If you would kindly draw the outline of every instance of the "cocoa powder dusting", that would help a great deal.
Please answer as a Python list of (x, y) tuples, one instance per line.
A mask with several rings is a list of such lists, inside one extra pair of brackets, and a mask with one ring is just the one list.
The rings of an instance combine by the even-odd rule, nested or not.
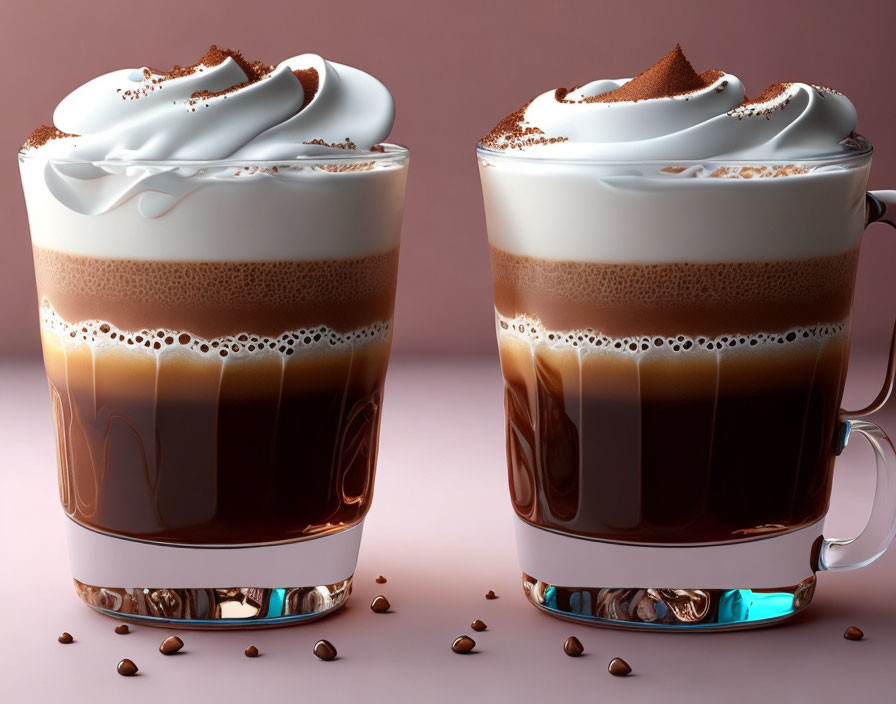
[(664, 58), (616, 90), (583, 99), (587, 103), (634, 102), (644, 100), (673, 97), (704, 90), (724, 74), (720, 71), (712, 70), (697, 74), (678, 44)]
[(546, 138), (538, 135), (543, 135), (544, 131), (535, 126), (524, 126), (526, 110), (532, 101), (530, 100), (520, 108), (502, 119), (481, 141), (482, 145), (491, 149), (504, 150), (510, 148), (522, 148), (538, 144), (546, 144), (567, 141), (565, 137)]
[(42, 146), (53, 139), (68, 137), (77, 137), (78, 135), (62, 132), (53, 126), (47, 125), (41, 125), (31, 133), (24, 144), (24, 148), (34, 148)]
[(316, 69), (311, 68), (307, 69), (303, 69), (292, 71), (303, 87), (304, 95), (303, 102), (300, 110), (305, 108), (311, 101), (317, 93), (319, 86), (319, 75)]
[(774, 166), (760, 165), (739, 167), (729, 166), (720, 166), (709, 175), (713, 178), (737, 178), (741, 179), (762, 178), (777, 178), (798, 175), (807, 173), (809, 169), (797, 164), (786, 164), (788, 165)]
[(275, 67), (260, 61), (248, 61), (242, 56), (241, 52), (228, 49), (219, 49), (216, 45), (212, 45), (196, 64), (183, 68), (176, 66), (170, 72), (159, 72), (153, 69), (153, 73), (162, 75), (157, 81), (162, 81), (190, 75), (198, 70), (201, 66), (210, 67), (221, 64), (228, 58), (233, 59), (247, 76), (247, 80), (219, 91), (200, 90), (191, 94), (190, 105), (194, 105), (198, 102), (211, 98), (224, 96), (242, 89), (257, 82), (270, 73)]
[(787, 94), (793, 84), (788, 82), (772, 84), (753, 100), (745, 96), (741, 104), (727, 113), (730, 117), (736, 117), (740, 120), (749, 117), (765, 116), (769, 120), (771, 113), (784, 108), (790, 103), (790, 98)]
[(229, 58), (233, 59), (245, 73), (249, 83), (255, 82), (272, 71), (275, 67), (260, 61), (249, 61), (244, 58), (240, 51), (220, 48), (215, 45), (211, 45), (204, 55), (194, 64), (184, 67), (176, 65), (170, 71), (163, 71), (155, 69), (149, 69), (150, 73), (159, 77), (159, 82), (191, 75), (202, 67), (211, 67), (219, 65)]
[(785, 93), (793, 83), (776, 83), (769, 86), (758, 96), (754, 99), (750, 99), (745, 96), (744, 101), (740, 104), (743, 106), (766, 103), (771, 101)]
[(321, 139), (315, 139), (304, 141), (303, 144), (308, 145), (326, 146), (327, 147), (348, 150), (356, 150), (358, 146), (347, 137), (344, 142), (329, 143)]

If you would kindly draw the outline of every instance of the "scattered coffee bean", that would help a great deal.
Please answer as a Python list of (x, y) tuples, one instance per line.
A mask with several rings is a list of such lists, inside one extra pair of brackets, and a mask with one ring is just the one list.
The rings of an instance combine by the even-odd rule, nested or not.
[(848, 640), (858, 641), (862, 639), (864, 635), (863, 631), (857, 627), (853, 626), (849, 626), (845, 631), (843, 637)]
[(253, 658), (258, 657), (259, 652), (256, 646), (250, 645), (245, 651), (246, 657)]
[(375, 579), (376, 583), (381, 584), (383, 584), (387, 582), (387, 580), (384, 576), (380, 575)]
[(67, 632), (63, 632), (58, 638), (58, 642), (64, 644), (71, 644), (74, 640), (71, 634)]
[(164, 655), (171, 655), (180, 651), (184, 645), (183, 641), (178, 636), (170, 636), (163, 641), (158, 650)]
[(577, 657), (583, 654), (584, 648), (578, 637), (572, 636), (565, 641), (563, 648), (564, 652), (569, 656), (573, 657)]
[(468, 636), (464, 635), (456, 638), (453, 642), (451, 648), (453, 652), (460, 654), (468, 654), (474, 649), (476, 644), (474, 640)]
[(375, 597), (370, 606), (371, 610), (376, 613), (387, 613), (391, 607), (390, 603), (384, 595), (379, 595)]
[(479, 632), (486, 631), (487, 627), (486, 623), (478, 619), (471, 623), (471, 628), (475, 631)]
[(499, 598), (495, 593), (493, 590), (489, 590), (486, 594), (485, 597), (486, 599), (490, 599), (490, 600)]
[(319, 659), (326, 661), (333, 661), (337, 656), (337, 652), (334, 646), (328, 640), (320, 640), (314, 645), (313, 652)]
[(115, 627), (114, 632), (119, 635), (124, 634), (129, 634), (129, 626), (125, 624), (122, 624)]
[(125, 658), (120, 661), (117, 666), (117, 670), (118, 674), (128, 677), (136, 675), (138, 671), (138, 668), (132, 660)]
[(632, 672), (632, 669), (627, 662), (620, 658), (614, 657), (610, 662), (608, 666), (608, 670), (611, 675), (619, 677), (626, 676)]

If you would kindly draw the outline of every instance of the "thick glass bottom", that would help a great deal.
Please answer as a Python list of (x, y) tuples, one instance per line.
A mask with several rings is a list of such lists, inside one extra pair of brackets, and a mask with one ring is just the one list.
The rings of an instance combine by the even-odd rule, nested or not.
[(79, 597), (89, 606), (98, 612), (117, 619), (155, 626), (173, 626), (184, 629), (235, 629), (262, 628), (292, 625), (312, 621), (332, 613), (345, 603), (352, 590), (352, 577), (334, 584), (302, 587), (267, 588), (235, 587), (186, 588), (112, 588), (85, 584), (73, 579)]
[(576, 587), (551, 585), (523, 573), (523, 590), (530, 602), (539, 609), (557, 617), (590, 625), (629, 629), (663, 631), (690, 631), (735, 630), (767, 626), (786, 620), (807, 607), (814, 594), (816, 579), (813, 575), (797, 585), (770, 589), (695, 589)]

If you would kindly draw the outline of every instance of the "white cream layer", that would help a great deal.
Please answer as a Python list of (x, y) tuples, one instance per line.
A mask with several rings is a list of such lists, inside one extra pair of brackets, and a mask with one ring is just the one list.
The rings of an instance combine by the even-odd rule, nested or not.
[[(369, 170), (346, 169), (330, 162), (272, 168), (225, 166), (202, 169), (195, 167), (108, 166), (103, 176), (78, 179), (77, 166), (64, 167), (35, 158), (19, 157), (33, 245), (85, 256), (164, 261), (262, 261), (358, 258), (395, 249), (399, 241), (408, 158), (399, 156), (373, 155)], [(67, 197), (94, 208), (85, 213), (67, 207)], [(364, 162), (356, 157), (345, 164)], [(66, 191), (66, 182), (76, 182)]]
[(756, 261), (778, 261), (839, 254), (857, 248), (865, 222), (865, 192), (871, 158), (855, 158), (846, 165), (810, 166), (810, 173), (772, 178), (708, 178), (719, 164), (692, 165), (682, 173), (663, 173), (664, 164), (604, 164), (571, 160), (526, 159), (479, 151), (479, 164), (490, 244), (511, 254), (556, 260), (620, 263)]

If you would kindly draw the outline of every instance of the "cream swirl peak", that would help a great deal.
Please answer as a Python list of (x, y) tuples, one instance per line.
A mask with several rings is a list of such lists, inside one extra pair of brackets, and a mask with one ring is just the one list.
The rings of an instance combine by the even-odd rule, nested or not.
[(25, 144), (25, 151), (55, 159), (84, 161), (159, 160), (213, 160), (231, 158), (250, 160), (286, 159), (341, 150), (368, 151), (386, 139), (394, 122), (394, 101), (384, 85), (365, 72), (309, 54), (298, 55), (275, 66), (245, 60), (239, 52), (213, 46), (195, 65), (163, 71), (147, 67), (117, 70), (91, 80), (64, 98), (53, 113), (54, 126), (38, 127)]
[(742, 82), (735, 76), (715, 69), (698, 75), (677, 45), (666, 57), (634, 79), (601, 79), (572, 89), (560, 88), (540, 95), (504, 119), (480, 142), (485, 148), (526, 156), (594, 158), (609, 161), (730, 159), (737, 160), (791, 160), (834, 155), (855, 149), (856, 109), (846, 97), (831, 89), (804, 83), (775, 83), (755, 100), (746, 99)]

